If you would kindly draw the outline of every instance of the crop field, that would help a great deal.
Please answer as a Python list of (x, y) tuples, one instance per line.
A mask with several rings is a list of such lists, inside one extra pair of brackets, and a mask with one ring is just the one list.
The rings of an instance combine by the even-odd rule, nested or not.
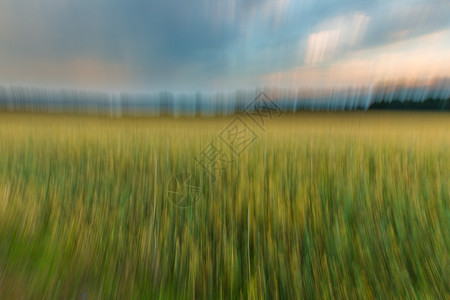
[[(236, 117), (170, 118), (131, 118), (13, 113), (0, 113), (0, 299), (131, 299), (135, 298), (230, 299), (396, 299), (401, 298), (448, 299), (450, 271), (450, 115), (446, 113), (374, 112), (308, 113), (303, 112), (266, 119), (262, 127), (245, 116)], [(246, 137), (238, 136), (245, 129)]]

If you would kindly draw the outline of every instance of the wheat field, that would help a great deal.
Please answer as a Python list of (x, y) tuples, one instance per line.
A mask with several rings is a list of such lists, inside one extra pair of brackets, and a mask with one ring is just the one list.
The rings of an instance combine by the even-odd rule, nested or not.
[[(260, 128), (245, 117), (241, 118), (252, 132), (254, 140), (237, 155), (220, 139), (221, 133), (235, 121), (234, 117), (212, 118), (117, 118), (86, 116), (0, 113), (0, 299), (139, 299), (143, 298), (158, 299), (262, 299), (388, 299), (407, 298), (444, 299), (449, 296), (450, 204), (450, 118), (448, 113), (370, 112), (314, 113), (304, 112), (270, 119)], [(197, 188), (179, 203), (170, 194), (171, 182), (178, 174), (192, 174)], [(214, 157), (217, 167), (214, 179), (199, 163), (198, 158), (213, 141), (222, 154)]]

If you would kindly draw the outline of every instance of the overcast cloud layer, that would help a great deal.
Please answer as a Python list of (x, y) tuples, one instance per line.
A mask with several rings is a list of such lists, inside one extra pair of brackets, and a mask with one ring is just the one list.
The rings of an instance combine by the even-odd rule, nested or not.
[(334, 86), (368, 84), (380, 80), (441, 77), (450, 75), (450, 5), (448, 1), (422, 1), (408, 0), (384, 1), (347, 0), (339, 1), (247, 0), (243, 1), (171, 0), (158, 1), (150, 0), (1, 0), (0, 8), (0, 84), (19, 84), (58, 87), (139, 91), (170, 89), (177, 91), (208, 90), (243, 88), (265, 85), (290, 86)]

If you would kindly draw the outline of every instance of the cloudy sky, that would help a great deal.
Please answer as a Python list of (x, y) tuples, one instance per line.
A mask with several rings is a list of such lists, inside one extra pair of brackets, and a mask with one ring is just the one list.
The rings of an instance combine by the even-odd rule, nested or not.
[(381, 1), (375, 0), (309, 0), (303, 1), (283, 0), (38, 0), (0, 0), (0, 84), (15, 84), (49, 87), (72, 87), (86, 89), (145, 91), (168, 89), (176, 91), (207, 90), (226, 90), (267, 85), (280, 86), (340, 86), (368, 84), (381, 80), (445, 77), (450, 74), (450, 2), (445, 0), (430, 0), (426, 1), (406, 0)]

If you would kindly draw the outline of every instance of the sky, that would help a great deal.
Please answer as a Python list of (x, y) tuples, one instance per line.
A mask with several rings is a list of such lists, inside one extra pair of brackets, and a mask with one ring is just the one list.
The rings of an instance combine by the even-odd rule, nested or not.
[(381, 80), (416, 80), (450, 76), (450, 1), (438, 0), (419, 1), (413, 0), (380, 1), (376, 0), (308, 0), (304, 1), (284, 0), (37, 0), (0, 0), (0, 85), (23, 85), (118, 91), (156, 91), (161, 90), (186, 91), (203, 90), (212, 91), (263, 86), (292, 87), (323, 87), (369, 85)]

